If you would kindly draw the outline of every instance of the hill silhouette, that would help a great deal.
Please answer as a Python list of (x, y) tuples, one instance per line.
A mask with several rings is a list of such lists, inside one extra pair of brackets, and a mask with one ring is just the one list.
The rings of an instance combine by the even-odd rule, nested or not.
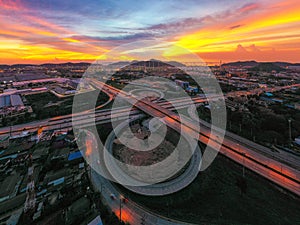
[(255, 66), (250, 69), (252, 71), (254, 71), (259, 72), (257, 71), (264, 72), (270, 72), (274, 71), (279, 72), (287, 70), (275, 64), (270, 62), (266, 62), (264, 63), (259, 63), (259, 64)]

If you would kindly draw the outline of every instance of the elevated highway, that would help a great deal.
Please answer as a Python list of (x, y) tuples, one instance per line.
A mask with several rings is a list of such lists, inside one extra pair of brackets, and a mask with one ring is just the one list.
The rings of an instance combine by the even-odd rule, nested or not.
[[(212, 149), (220, 144), (221, 144), (220, 153), (240, 164), (282, 187), (299, 196), (300, 196), (300, 173), (297, 165), (292, 166), (282, 163), (275, 159), (269, 157), (261, 152), (257, 145), (250, 142), (244, 144), (242, 141), (237, 141), (231, 137), (225, 136), (222, 144), (218, 135), (213, 135), (208, 127), (205, 126), (201, 127), (200, 134), (194, 121), (188, 120), (190, 119), (181, 118), (175, 113), (157, 104), (144, 99), (140, 100), (131, 95), (129, 95), (125, 92), (96, 80), (92, 80), (95, 86), (99, 85), (99, 87), (107, 89), (125, 99), (130, 103), (134, 102), (134, 106), (152, 117), (162, 118), (167, 125), (179, 132), (184, 132), (203, 143), (210, 146)], [(212, 128), (217, 132), (218, 132), (218, 128)]]

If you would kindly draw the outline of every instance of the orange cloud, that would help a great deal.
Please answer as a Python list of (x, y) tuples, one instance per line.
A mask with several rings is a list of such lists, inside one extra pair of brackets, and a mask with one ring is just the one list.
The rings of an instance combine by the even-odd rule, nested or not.
[[(172, 29), (183, 28), (186, 26), (190, 26), (198, 30), (188, 33), (182, 33), (158, 38), (166, 39), (201, 56), (206, 60), (241, 60), (245, 59), (268, 60), (299, 61), (300, 41), (300, 1), (296, 0), (282, 0), (272, 3), (251, 3), (239, 8), (230, 10), (214, 15), (205, 16), (204, 18), (187, 19), (182, 23), (171, 23)], [(88, 61), (93, 60), (110, 49), (110, 45), (114, 40), (97, 39), (93, 37), (85, 36), (75, 31), (37, 16), (18, 0), (14, 1), (10, 0), (0, 0), (0, 62), (8, 64), (26, 62), (45, 62), (53, 60), (68, 61)], [(165, 30), (169, 25), (161, 24), (149, 28), (155, 30)], [(173, 49), (166, 54), (173, 55), (182, 55), (182, 52)], [(115, 43), (122, 44), (122, 40), (115, 39)], [(201, 29), (197, 26), (192, 25), (196, 23), (201, 23)]]
[[(67, 29), (58, 25), (37, 17), (28, 9), (18, 1), (10, 1), (0, 0), (0, 12), (3, 14), (0, 14), (0, 63), (14, 64), (15, 63), (41, 63), (51, 61), (59, 61), (63, 62), (68, 61), (91, 61), (96, 59), (100, 55), (107, 51), (107, 50), (91, 43), (80, 40), (73, 39), (72, 36), (78, 34), (75, 32)], [(14, 17), (15, 12), (19, 16)]]
[[(243, 56), (237, 53), (246, 52), (246, 50), (240, 46), (236, 53), (236, 48), (239, 44), (251, 46), (258, 46), (262, 50), (257, 52), (257, 47), (254, 49), (255, 54), (248, 54), (247, 58), (254, 57), (251, 59), (274, 59), (274, 57), (265, 51), (271, 52), (269, 50), (276, 48), (279, 57), (281, 51), (284, 54), (280, 56), (280, 58), (284, 60), (282, 56), (286, 57), (286, 60), (298, 61), (300, 57), (295, 57), (294, 51), (299, 50), (300, 36), (300, 30), (296, 27), (300, 27), (300, 1), (289, 0), (288, 3), (271, 5), (259, 6), (255, 4), (249, 5), (242, 8), (235, 14), (240, 15), (234, 20), (225, 18), (198, 31), (190, 34), (184, 35), (177, 41), (178, 45), (189, 49), (202, 55), (217, 57), (214, 59), (222, 59), (222, 57), (231, 58), (236, 60)], [(248, 13), (246, 16), (242, 14), (253, 10), (258, 9), (252, 13)], [(234, 57), (227, 57), (228, 53), (232, 53)], [(290, 50), (291, 56), (287, 55)], [(269, 58), (263, 58), (267, 56)]]

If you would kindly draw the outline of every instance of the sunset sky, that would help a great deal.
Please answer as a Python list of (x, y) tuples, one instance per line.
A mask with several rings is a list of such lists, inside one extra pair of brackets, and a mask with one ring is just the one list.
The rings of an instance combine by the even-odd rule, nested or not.
[(114, 0), (99, 1), (95, 0), (75, 0), (71, 1), (54, 0), (50, 1), (42, 0), (0, 0), (0, 64), (59, 62), (80, 61), (93, 61), (104, 53), (120, 45), (136, 41), (151, 40), (165, 41), (176, 44), (197, 54), (207, 62), (222, 60), (224, 62), (240, 60), (279, 61), (300, 62), (300, 0), (294, 0), (206, 0), (158, 0), (144, 1), (124, 0), (120, 1)]

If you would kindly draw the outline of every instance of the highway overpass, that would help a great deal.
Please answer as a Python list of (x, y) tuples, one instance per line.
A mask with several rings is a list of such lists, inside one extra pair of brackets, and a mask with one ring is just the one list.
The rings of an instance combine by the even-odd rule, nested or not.
[[(193, 137), (198, 139), (201, 142), (208, 145), (213, 149), (220, 144), (221, 144), (220, 153), (240, 164), (282, 187), (290, 191), (299, 196), (300, 196), (300, 176), (299, 167), (297, 162), (291, 162), (292, 166), (282, 163), (275, 159), (270, 157), (270, 155), (262, 154), (263, 148), (258, 147), (257, 144), (253, 144), (248, 142), (244, 144), (241, 138), (237, 141), (231, 137), (225, 136), (224, 142), (220, 143), (219, 135), (213, 135), (207, 127), (201, 125), (201, 130), (198, 134), (197, 126), (193, 120), (179, 118), (177, 114), (157, 104), (144, 99), (136, 99), (136, 97), (118, 89), (96, 80), (92, 80), (95, 86), (99, 85), (100, 89), (104, 88), (109, 90), (116, 95), (122, 97), (130, 103), (135, 102), (134, 106), (150, 116), (164, 119), (165, 124), (179, 132), (182, 130)], [(214, 131), (218, 132), (217, 127)]]

